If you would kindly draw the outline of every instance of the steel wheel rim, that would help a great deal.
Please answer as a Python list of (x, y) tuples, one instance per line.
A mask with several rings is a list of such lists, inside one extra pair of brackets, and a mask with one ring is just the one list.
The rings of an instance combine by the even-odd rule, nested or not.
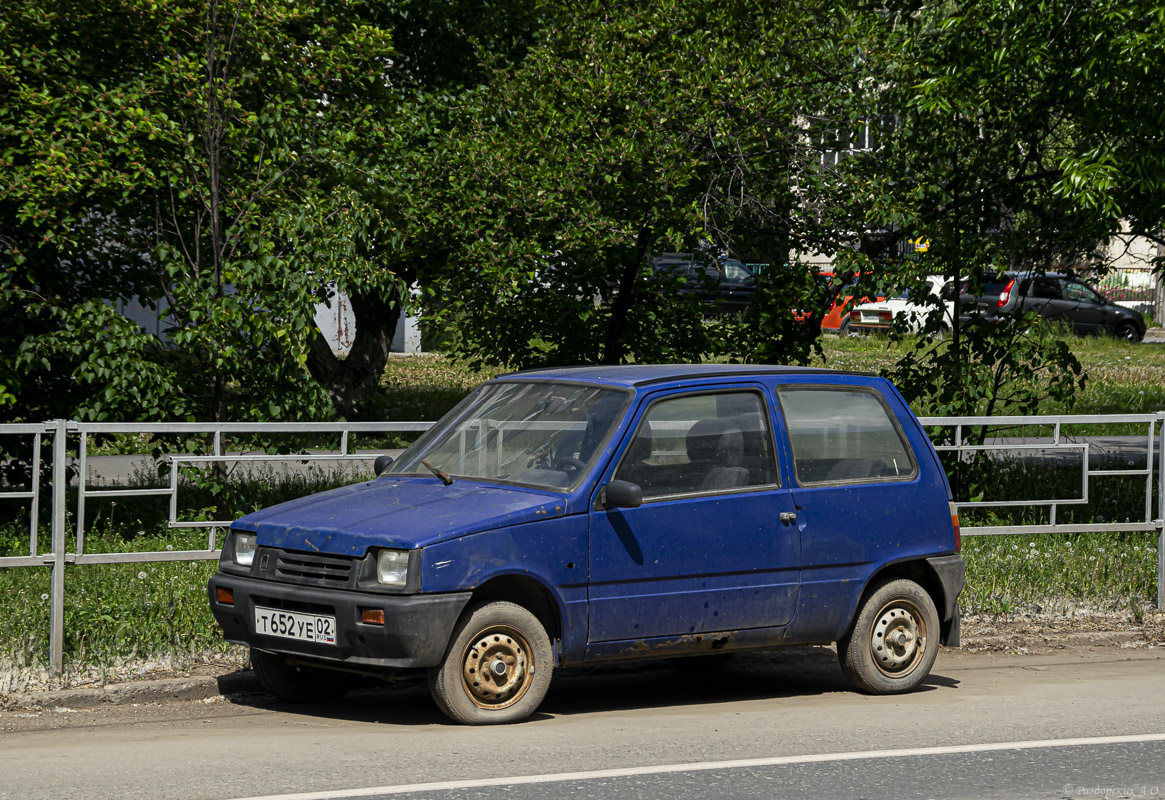
[(524, 636), (516, 629), (510, 626), (498, 625), (488, 627), (476, 635), (466, 647), (461, 660), (461, 677), (466, 694), (475, 705), (486, 710), (503, 709), (517, 702), (525, 694), (532, 682), (534, 669), (532, 649)]
[(893, 678), (901, 678), (911, 673), (923, 659), (926, 653), (927, 633), (925, 618), (915, 604), (905, 600), (895, 600), (885, 605), (877, 614), (871, 635), (870, 648), (873, 662), (884, 675)]

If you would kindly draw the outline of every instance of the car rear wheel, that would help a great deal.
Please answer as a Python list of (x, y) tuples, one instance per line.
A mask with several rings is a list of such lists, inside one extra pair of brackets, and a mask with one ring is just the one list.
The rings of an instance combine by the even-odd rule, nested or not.
[(939, 621), (934, 602), (922, 587), (910, 580), (896, 579), (877, 584), (866, 598), (850, 632), (838, 642), (838, 657), (845, 677), (859, 690), (874, 694), (894, 694), (912, 690), (928, 675), (935, 661), (939, 645)]
[(514, 722), (524, 719), (536, 711), (548, 690), (553, 669), (551, 644), (545, 628), (534, 614), (513, 602), (497, 601), (472, 607), (464, 614), (456, 627), (442, 664), (429, 669), (429, 690), (440, 709), (453, 720), (467, 724), (494, 724)]
[(357, 680), (355, 676), (345, 673), (290, 664), (284, 656), (255, 649), (251, 649), (251, 663), (261, 686), (272, 695), (289, 702), (319, 702), (338, 699), (353, 688)]
[(1129, 323), (1124, 323), (1116, 327), (1114, 334), (1114, 338), (1121, 339), (1130, 342), (1137, 342), (1141, 341), (1141, 337), (1137, 328), (1133, 325)]

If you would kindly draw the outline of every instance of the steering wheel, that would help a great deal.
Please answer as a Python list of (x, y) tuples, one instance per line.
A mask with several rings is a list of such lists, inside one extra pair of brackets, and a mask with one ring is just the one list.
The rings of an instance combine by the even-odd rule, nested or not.
[(557, 457), (553, 463), (553, 469), (568, 472), (575, 472), (583, 470), (586, 465), (583, 461), (572, 456), (564, 456)]

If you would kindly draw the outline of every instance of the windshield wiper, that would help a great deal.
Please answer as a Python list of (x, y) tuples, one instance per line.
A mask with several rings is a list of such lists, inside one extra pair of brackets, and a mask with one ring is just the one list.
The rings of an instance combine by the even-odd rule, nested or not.
[(447, 474), (438, 469), (422, 459), (420, 462), (426, 467), (447, 486), (454, 484), (454, 479)]

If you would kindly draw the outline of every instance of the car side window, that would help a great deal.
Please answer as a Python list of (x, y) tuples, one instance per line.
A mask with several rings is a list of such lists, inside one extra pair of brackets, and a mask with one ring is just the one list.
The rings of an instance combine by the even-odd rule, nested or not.
[(788, 387), (777, 391), (789, 436), (796, 479), (801, 486), (854, 482), (902, 481), (917, 476), (917, 464), (901, 430), (879, 394), (870, 390), (824, 387)]
[(1101, 301), (1098, 295), (1090, 288), (1084, 284), (1077, 281), (1067, 281), (1065, 293), (1067, 299), (1079, 302), (1095, 304), (1099, 304)]
[(613, 477), (639, 484), (646, 499), (689, 494), (732, 491), (778, 485), (773, 440), (763, 397), (755, 390), (685, 395), (656, 401), (645, 413)]
[(1062, 299), (1062, 291), (1059, 282), (1053, 279), (1045, 278), (1036, 278), (1025, 281), (1022, 287), (1021, 293), (1029, 297), (1039, 299)]
[(754, 279), (753, 274), (745, 267), (741, 264), (732, 262), (724, 262), (724, 270), (725, 280), (732, 282), (742, 283)]

